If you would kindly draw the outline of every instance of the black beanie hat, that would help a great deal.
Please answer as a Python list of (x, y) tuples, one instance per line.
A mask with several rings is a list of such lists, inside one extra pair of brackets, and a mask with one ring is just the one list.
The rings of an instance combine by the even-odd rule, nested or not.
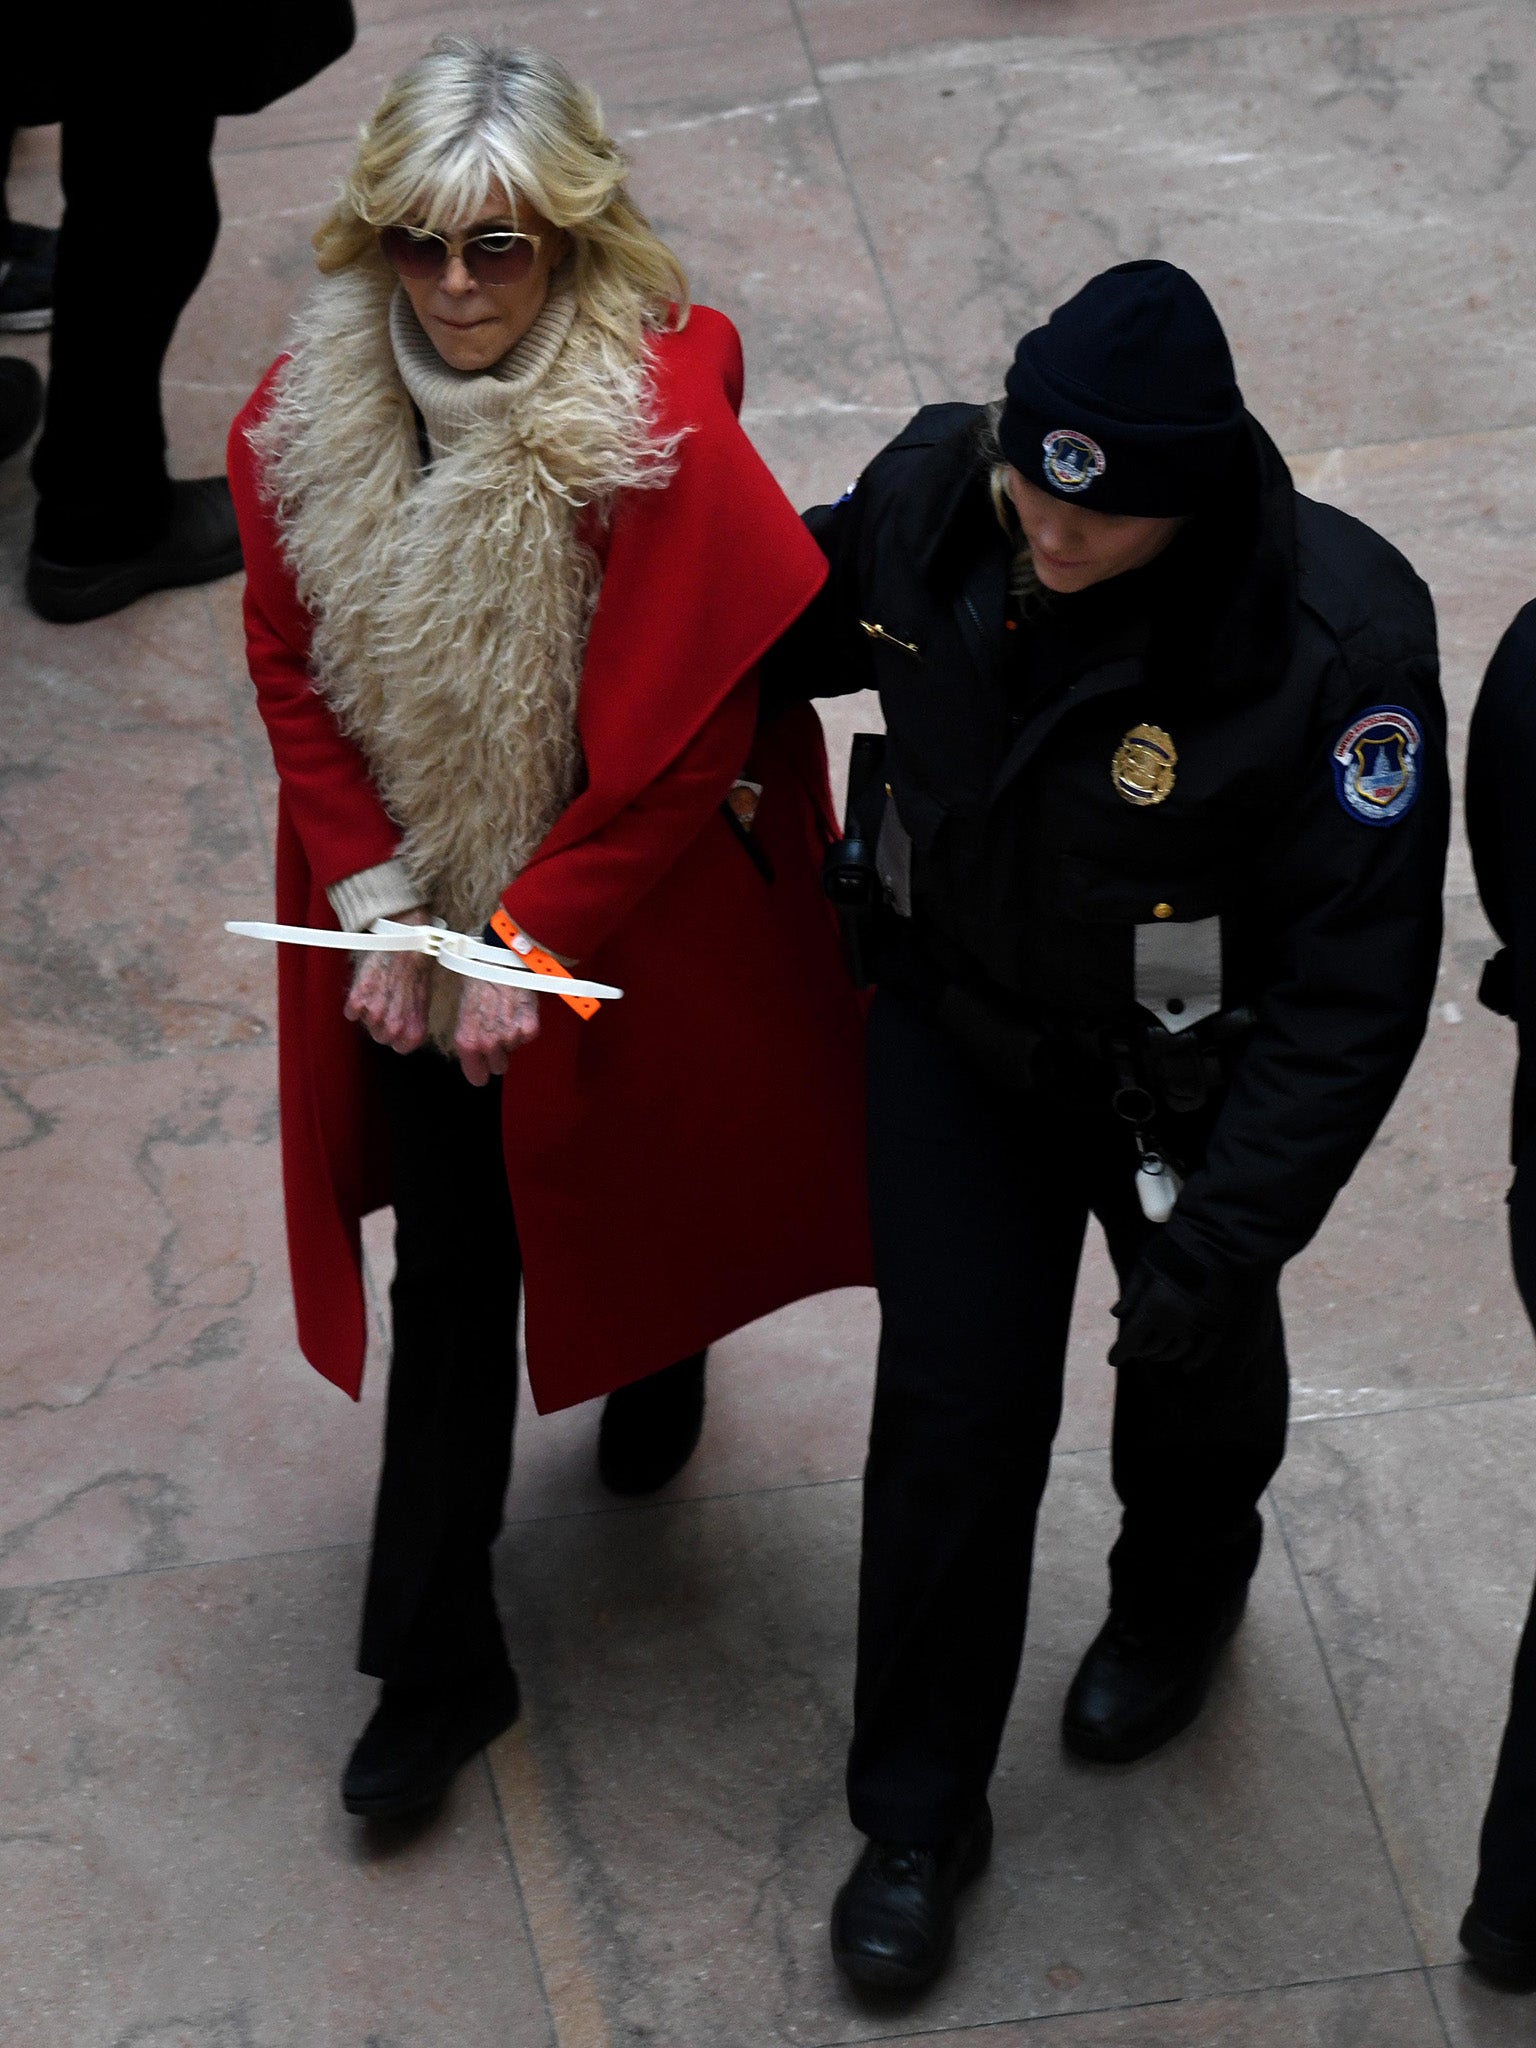
[(1244, 407), (1226, 337), (1209, 299), (1190, 274), (1164, 261), (1146, 260), (1121, 264), (1097, 276), (1020, 342), (1008, 377), (998, 437), (1005, 460), (1033, 485), (1089, 509), (1153, 517), (1191, 515), (1207, 505), (1229, 470), (1242, 437)]

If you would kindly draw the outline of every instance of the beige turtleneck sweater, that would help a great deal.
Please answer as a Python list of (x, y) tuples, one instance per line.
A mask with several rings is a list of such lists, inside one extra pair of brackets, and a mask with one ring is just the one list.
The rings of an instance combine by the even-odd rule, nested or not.
[[(576, 317), (577, 303), (573, 285), (563, 280), (553, 286), (535, 323), (502, 359), (485, 372), (461, 372), (446, 363), (422, 328), (402, 287), (395, 290), (389, 313), (390, 341), (401, 378), (424, 423), (433, 460), (449, 455), (475, 427), (503, 413), (510, 397), (523, 397), (540, 382), (558, 357)], [(330, 885), (325, 892), (342, 930), (367, 931), (378, 918), (394, 917), (420, 904), (420, 890), (403, 861), (392, 859)]]

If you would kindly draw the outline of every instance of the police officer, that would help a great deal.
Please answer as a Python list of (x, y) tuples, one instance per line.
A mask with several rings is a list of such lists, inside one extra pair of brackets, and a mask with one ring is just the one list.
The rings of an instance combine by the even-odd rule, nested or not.
[(1284, 1451), (1288, 1385), (1276, 1278), (1313, 1234), (1386, 1113), (1420, 1043), (1435, 975), (1448, 801), (1433, 614), (1427, 590), (1396, 550), (1348, 515), (1297, 496), (1281, 456), (1244, 407), (1219, 320), (1195, 280), (1164, 262), (1130, 262), (1103, 273), (1019, 344), (1001, 406), (926, 406), (838, 504), (807, 515), (831, 565), (825, 590), (769, 663), (769, 696), (879, 690), (887, 727), (883, 760), (858, 788), (834, 889), (879, 879), (869, 1056), (870, 1188), (883, 1323), (865, 1493), (850, 1811), (869, 1841), (833, 1909), (835, 1961), (864, 1985), (915, 1990), (939, 1972), (952, 1942), (956, 1895), (989, 1855), (988, 1786), (1022, 1651), (1034, 1526), (1059, 1413), (1070, 1310), (1088, 1213), (1102, 1222), (1120, 1280), (1112, 1470), (1124, 1517), (1109, 1563), (1110, 1610), (1067, 1695), (1063, 1738), (1079, 1757), (1121, 1763), (1150, 1753), (1196, 1716), (1260, 1555), (1259, 1498)]
[[(1485, 1006), (1516, 1020), (1520, 1051), (1512, 1113), (1511, 1154), (1516, 1169), (1508, 1203), (1514, 1272), (1527, 1312), (1536, 1321), (1536, 949), (1536, 820), (1525, 785), (1536, 739), (1536, 602), (1524, 606), (1501, 641), (1487, 672), (1471, 722), (1466, 784), (1467, 823), (1479, 894), (1504, 949), (1486, 965), (1480, 994)], [(1515, 1663), (1508, 1718), (1480, 1839), (1478, 1877), (1461, 1929), (1461, 1942), (1486, 1976), (1507, 1989), (1536, 1989), (1536, 1606), (1534, 1601)]]

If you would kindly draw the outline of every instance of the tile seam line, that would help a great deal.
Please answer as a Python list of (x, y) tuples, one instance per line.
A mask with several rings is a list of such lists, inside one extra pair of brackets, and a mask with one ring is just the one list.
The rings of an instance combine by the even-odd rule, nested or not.
[[(1488, 0), (1453, 0), (1453, 4), (1409, 7), (1361, 15), (1345, 5), (1319, 13), (1286, 11), (1212, 26), (1204, 31), (1170, 31), (1161, 35), (1092, 36), (1059, 34), (950, 39), (905, 45), (878, 58), (849, 58), (822, 64), (801, 18), (799, 0), (789, 0), (789, 8), (819, 96), (825, 105), (826, 88), (861, 83), (879, 63), (935, 57), (959, 44), (978, 51), (973, 65), (953, 65), (954, 70), (983, 69), (996, 60), (986, 53), (1006, 47), (1057, 44), (1088, 50), (1108, 51), (1244, 35), (1263, 29), (1298, 30), (1318, 23), (1352, 21), (1410, 22), (1482, 12)], [(212, 154), (215, 161), (272, 151), (331, 146), (356, 141), (355, 126), (339, 132), (224, 145), (216, 143)], [(717, 39), (705, 38), (700, 42), (618, 51), (618, 57), (684, 55)], [(647, 109), (677, 104), (674, 99), (635, 103), (623, 116), (639, 118)], [(400, 26), (409, 21), (432, 22), (442, 18), (437, 12), (400, 18), (374, 27)]]
[[(362, 1537), (321, 1543), (286, 1545), (269, 1550), (206, 1558), (187, 1558), (159, 1564), (130, 1566), (119, 1570), (88, 1573), (50, 1581), (20, 1581), (0, 1586), (0, 1594), (63, 1592), (73, 1587), (199, 1571), (211, 1571), (244, 1565), (368, 1550), (368, 1539)], [(740, 1489), (673, 1500), (567, 1510), (508, 1521), (497, 1547), (505, 1543), (516, 1531), (564, 1523), (663, 1513), (742, 1500), (764, 1499), (793, 1494), (861, 1485), (861, 1476), (856, 1474), (825, 1480), (792, 1482), (773, 1487)], [(1083, 1455), (1081, 1451), (1067, 1451), (1062, 1456)]]
[[(1527, 1389), (1490, 1392), (1446, 1399), (1407, 1402), (1391, 1407), (1352, 1410), (1336, 1415), (1315, 1415), (1292, 1419), (1290, 1427), (1300, 1429), (1424, 1412), (1429, 1410), (1442, 1411), (1505, 1404), (1536, 1402), (1536, 1391)], [(1070, 1452), (1061, 1455), (1075, 1455)]]
[[(855, 1473), (827, 1479), (794, 1481), (768, 1487), (740, 1488), (664, 1501), (604, 1504), (509, 1519), (498, 1545), (509, 1541), (517, 1531), (574, 1522), (663, 1513), (748, 1500), (756, 1500), (860, 1486), (863, 1475)], [(317, 1556), (367, 1551), (366, 1537), (310, 1544), (297, 1544), (219, 1557), (191, 1558), (43, 1581), (16, 1581), (0, 1587), (0, 1597), (6, 1592), (40, 1594), (81, 1586)], [(1535, 1391), (1448, 1402), (1428, 1401), (1338, 1416), (1307, 1418), (1292, 1423), (1292, 1428), (1387, 1418), (1443, 1409), (1536, 1401)], [(1089, 1444), (1052, 1450), (1051, 1462), (1088, 1457), (1108, 1457), (1110, 1446)]]
[(1345, 4), (1312, 12), (1281, 7), (1272, 12), (1183, 31), (1172, 28), (1157, 34), (1109, 33), (1097, 36), (1080, 32), (1015, 33), (994, 37), (959, 37), (907, 44), (874, 56), (830, 60), (817, 71), (829, 87), (878, 81), (878, 66), (909, 63), (914, 70), (924, 57), (940, 58), (946, 50), (962, 47), (976, 51), (974, 63), (950, 66), (955, 71), (989, 68), (997, 59), (988, 52), (1052, 45), (1081, 52), (1154, 49), (1167, 44), (1208, 43), (1267, 30), (1298, 31), (1320, 24), (1380, 22), (1387, 24), (1435, 20), (1487, 11), (1488, 0), (1446, 0), (1446, 4), (1428, 4), (1362, 12)]
[(842, 136), (826, 93), (817, 56), (803, 18), (800, 0), (788, 0), (788, 7), (817, 98), (865, 251), (874, 271), (889, 326), (914, 404), (922, 405), (921, 388), (892, 293), (850, 164)]
[[(1223, 1999), (1258, 1999), (1285, 1992), (1405, 1979), (1422, 1979), (1426, 1971), (1413, 1966), (1392, 1966), (1377, 1970), (1347, 1971), (1339, 1974), (1238, 1987), (1208, 1988), (1192, 1993), (1178, 1993), (1165, 1998), (1144, 1999), (960, 2023), (944, 2022), (932, 2027), (908, 2028), (899, 2033), (836, 2037), (811, 2043), (808, 2048), (879, 2048), (880, 2043), (955, 2037), (963, 2041), (968, 2034), (1008, 2028), (1040, 2027), (1092, 2017), (1146, 2012)], [(1431, 1971), (1459, 1965), (1430, 1966)]]
[(487, 1747), (479, 1753), (476, 1761), (488, 1787), (496, 1819), (507, 1872), (517, 1904), (524, 1939), (537, 1976), (540, 1996), (547, 2024), (549, 2048), (560, 2048), (560, 2029), (545, 1974), (543, 1962), (533, 1931), (501, 1795), (495, 1772), (491, 1765)]
[(1299, 1567), (1284, 1511), (1271, 1481), (1265, 1492), (1314, 1645), (1382, 1857), (1388, 1870), (1402, 1922), (1418, 1961), (1417, 1972), (1395, 1972), (1420, 1976), (1446, 2048), (1455, 2047), (1430, 1974), (1431, 1964), (1410, 1912), (1403, 1880), (1388, 1842), (1383, 1821), (1363, 1765), (1355, 1733), (1347, 1715), (1305, 1582)]

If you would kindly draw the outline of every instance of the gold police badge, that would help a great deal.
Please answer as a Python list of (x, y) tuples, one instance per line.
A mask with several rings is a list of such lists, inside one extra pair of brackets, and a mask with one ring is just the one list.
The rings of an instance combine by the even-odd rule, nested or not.
[(1119, 743), (1112, 762), (1111, 775), (1116, 792), (1130, 804), (1144, 808), (1162, 803), (1171, 793), (1176, 779), (1177, 751), (1169, 734), (1160, 727), (1149, 724), (1138, 724), (1129, 730)]

